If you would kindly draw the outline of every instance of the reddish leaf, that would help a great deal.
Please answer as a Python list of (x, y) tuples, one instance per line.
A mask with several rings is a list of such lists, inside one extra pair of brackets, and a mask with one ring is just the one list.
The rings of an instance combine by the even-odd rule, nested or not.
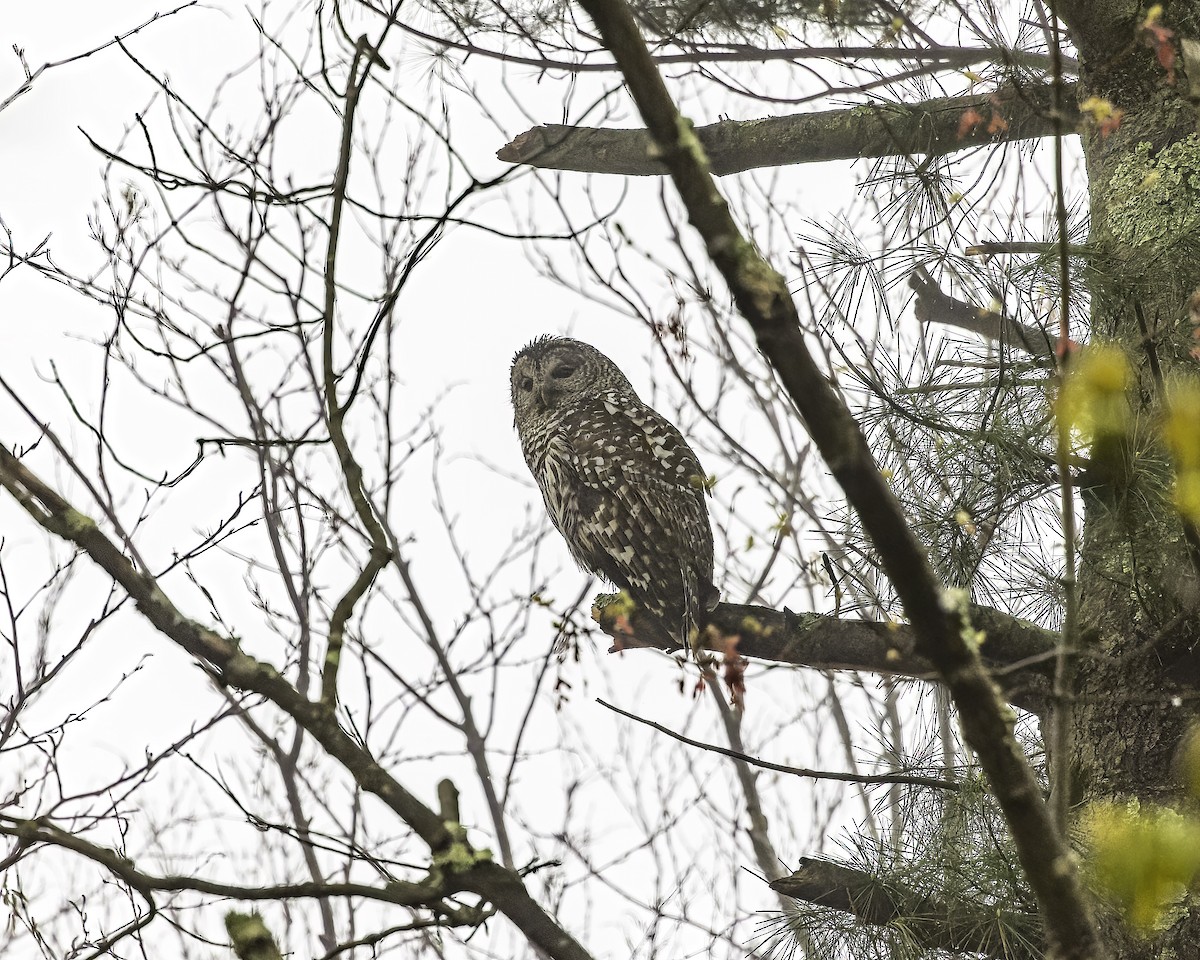
[(740, 711), (744, 711), (746, 687), (745, 674), (747, 663), (746, 659), (735, 654), (725, 656), (723, 667), (723, 678), (730, 692), (730, 700), (731, 706)]
[(1120, 127), (1124, 111), (1118, 108), (1114, 110), (1110, 116), (1097, 124), (1097, 126), (1102, 138), (1106, 138), (1114, 132)]
[(1175, 66), (1177, 55), (1173, 41), (1174, 31), (1161, 24), (1162, 8), (1160, 4), (1150, 9), (1142, 26), (1144, 42), (1154, 51), (1159, 65), (1167, 72), (1167, 82), (1172, 85), (1176, 83)]
[(957, 137), (961, 139), (973, 131), (984, 122), (984, 118), (975, 108), (971, 107), (964, 111), (960, 119)]
[(1079, 344), (1073, 340), (1067, 337), (1060, 337), (1056, 349), (1056, 355), (1059, 362), (1063, 361), (1078, 350)]

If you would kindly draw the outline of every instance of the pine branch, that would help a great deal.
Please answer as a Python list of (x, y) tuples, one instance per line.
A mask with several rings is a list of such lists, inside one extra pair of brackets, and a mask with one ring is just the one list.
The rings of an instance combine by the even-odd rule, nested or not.
[[(916, 652), (917, 638), (910, 624), (874, 622), (751, 605), (721, 603), (708, 615), (702, 642), (716, 652), (733, 652), (749, 658), (826, 670), (854, 670), (937, 682), (941, 678), (930, 660)], [(1044, 709), (1057, 635), (1032, 623), (983, 605), (970, 607), (970, 626), (986, 635), (980, 653), (1009, 702), (1036, 714)], [(673, 651), (681, 648), (678, 642), (658, 630), (654, 619), (624, 605), (593, 610), (602, 630), (614, 640), (616, 649), (641, 646)]]
[[(944, 154), (982, 145), (1048, 137), (1055, 132), (1050, 114), (1051, 90), (1049, 86), (1009, 87), (990, 94), (932, 99), (919, 103), (873, 103), (845, 109), (744, 121), (726, 121), (694, 128), (715, 175), (721, 176), (757, 168), (845, 159)], [(526, 164), (539, 168), (632, 176), (662, 176), (668, 173), (648, 129), (607, 129), (549, 124), (531, 128), (497, 151), (498, 160)], [(961, 125), (972, 109), (980, 119), (965, 131)], [(1072, 105), (1065, 123), (1071, 128), (1080, 118)], [(1074, 103), (1069, 84), (1067, 102)]]
[(771, 889), (793, 898), (851, 914), (860, 922), (880, 926), (895, 922), (902, 923), (906, 938), (924, 949), (975, 953), (1012, 960), (1034, 960), (1043, 956), (1036, 915), (995, 908), (984, 912), (962, 903), (954, 905), (882, 881), (871, 874), (825, 860), (801, 858), (799, 868), (789, 876), (770, 882)]
[(945, 294), (925, 269), (917, 268), (909, 277), (909, 285), (917, 294), (914, 309), (917, 320), (923, 323), (941, 323), (971, 332), (987, 340), (1019, 348), (1052, 366), (1058, 341), (1057, 337), (1035, 327), (1024, 324), (992, 310), (978, 307)]
[[(717, 63), (763, 63), (779, 61), (795, 62), (813, 59), (872, 62), (929, 63), (948, 68), (962, 68), (981, 63), (990, 63), (1007, 67), (1023, 67), (1037, 71), (1049, 71), (1051, 59), (1045, 54), (1004, 46), (928, 45), (912, 46), (870, 46), (836, 45), (769, 48), (754, 43), (681, 41), (677, 36), (671, 38), (670, 49), (683, 49), (676, 53), (657, 53), (652, 57), (659, 66), (691, 65)], [(541, 71), (559, 71), (570, 74), (619, 72), (619, 67), (614, 61), (592, 59), (592, 50), (573, 50), (574, 59), (519, 55), (497, 46), (485, 46), (470, 39), (457, 39), (428, 32), (406, 23), (396, 23), (403, 32), (433, 45), (440, 50), (455, 50), (472, 57), (481, 57), (534, 68)], [(1078, 63), (1064, 57), (1066, 68), (1078, 73)]]

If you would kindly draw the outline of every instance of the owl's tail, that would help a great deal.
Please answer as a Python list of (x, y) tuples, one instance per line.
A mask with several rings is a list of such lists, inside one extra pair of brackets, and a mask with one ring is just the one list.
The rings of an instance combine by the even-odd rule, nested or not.
[(719, 601), (720, 591), (707, 578), (701, 579), (695, 570), (685, 566), (681, 569), (684, 592), (684, 604), (681, 642), (698, 657), (700, 650), (700, 631), (705, 614), (712, 611)]

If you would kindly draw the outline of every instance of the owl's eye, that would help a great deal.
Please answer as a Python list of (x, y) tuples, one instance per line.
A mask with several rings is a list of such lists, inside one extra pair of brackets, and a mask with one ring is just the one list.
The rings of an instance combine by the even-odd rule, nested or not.
[(523, 377), (520, 382), (520, 389), (525, 392), (531, 391), (534, 383), (530, 377)]
[(558, 366), (552, 370), (551, 377), (555, 379), (563, 379), (568, 377), (575, 372), (575, 367), (564, 364)]

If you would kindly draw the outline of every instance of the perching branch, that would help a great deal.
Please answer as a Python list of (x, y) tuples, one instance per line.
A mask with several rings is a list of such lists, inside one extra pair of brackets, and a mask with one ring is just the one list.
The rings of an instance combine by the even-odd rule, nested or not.
[[(947, 154), (970, 147), (1051, 136), (1055, 128), (1049, 114), (1052, 89), (1048, 86), (1007, 87), (990, 94), (931, 99), (917, 104), (875, 103), (844, 109), (743, 121), (725, 121), (694, 128), (714, 175), (721, 176), (757, 168), (845, 159)], [(604, 129), (548, 124), (529, 129), (496, 152), (499, 160), (541, 168), (633, 176), (662, 176), (669, 173), (650, 131), (643, 129)], [(963, 130), (963, 119), (972, 110), (981, 119)], [(1068, 129), (1079, 123), (1077, 114), (1071, 106), (1066, 121)], [(1066, 102), (1073, 103), (1068, 86)]]
[(555, 960), (591, 960), (590, 954), (538, 905), (518, 875), (490, 861), (487, 851), (475, 851), (433, 810), (418, 799), (376, 761), (368, 750), (342, 728), (329, 705), (305, 698), (270, 665), (242, 652), (235, 638), (220, 634), (185, 616), (165, 594), (151, 575), (139, 572), (91, 518), (80, 512), (0, 445), (0, 485), (47, 531), (77, 547), (103, 570), (131, 597), (140, 613), (162, 634), (209, 668), (217, 682), (263, 697), (292, 718), (334, 759), (340, 763), (364, 791), (375, 795), (429, 846), (436, 865), (440, 855), (448, 861), (442, 872), (443, 896), (464, 890), (476, 893), (495, 905), (534, 944)]
[(793, 898), (851, 914), (861, 922), (881, 926), (894, 922), (901, 922), (906, 936), (924, 949), (1032, 960), (1044, 956), (1035, 915), (997, 908), (994, 912), (986, 913), (957, 906), (882, 881), (871, 874), (824, 860), (801, 857), (799, 868), (790, 875), (771, 882), (772, 889)]
[(628, 87), (711, 260), (724, 279), (742, 316), (752, 327), (757, 342), (804, 421), (807, 430), (875, 546), (915, 633), (916, 650), (930, 659), (954, 697), (966, 742), (975, 750), (1009, 826), (1027, 879), (1038, 900), (1050, 948), (1063, 960), (1094, 960), (1104, 954), (1070, 851), (1050, 817), (1034, 775), (1013, 733), (1011, 711), (1004, 705), (967, 631), (965, 598), (943, 590), (933, 574), (925, 551), (908, 525), (901, 508), (874, 461), (860, 428), (811, 355), (786, 281), (742, 234), (711, 176), (707, 157), (690, 124), (681, 117), (650, 55), (628, 6), (621, 0), (579, 0), (622, 69)]
[[(709, 649), (721, 652), (734, 648), (739, 656), (824, 670), (855, 670), (932, 681), (940, 680), (932, 661), (916, 652), (916, 636), (910, 624), (883, 623), (749, 605), (720, 603), (708, 616), (702, 640)], [(1056, 634), (1031, 623), (986, 606), (972, 606), (969, 611), (970, 626), (984, 635), (979, 652), (1009, 702), (1032, 712), (1041, 712), (1052, 671)], [(679, 649), (678, 642), (661, 634), (636, 609), (630, 614), (628, 605), (622, 605), (620, 616), (607, 607), (593, 611), (602, 630), (620, 646), (648, 646), (669, 651)]]

